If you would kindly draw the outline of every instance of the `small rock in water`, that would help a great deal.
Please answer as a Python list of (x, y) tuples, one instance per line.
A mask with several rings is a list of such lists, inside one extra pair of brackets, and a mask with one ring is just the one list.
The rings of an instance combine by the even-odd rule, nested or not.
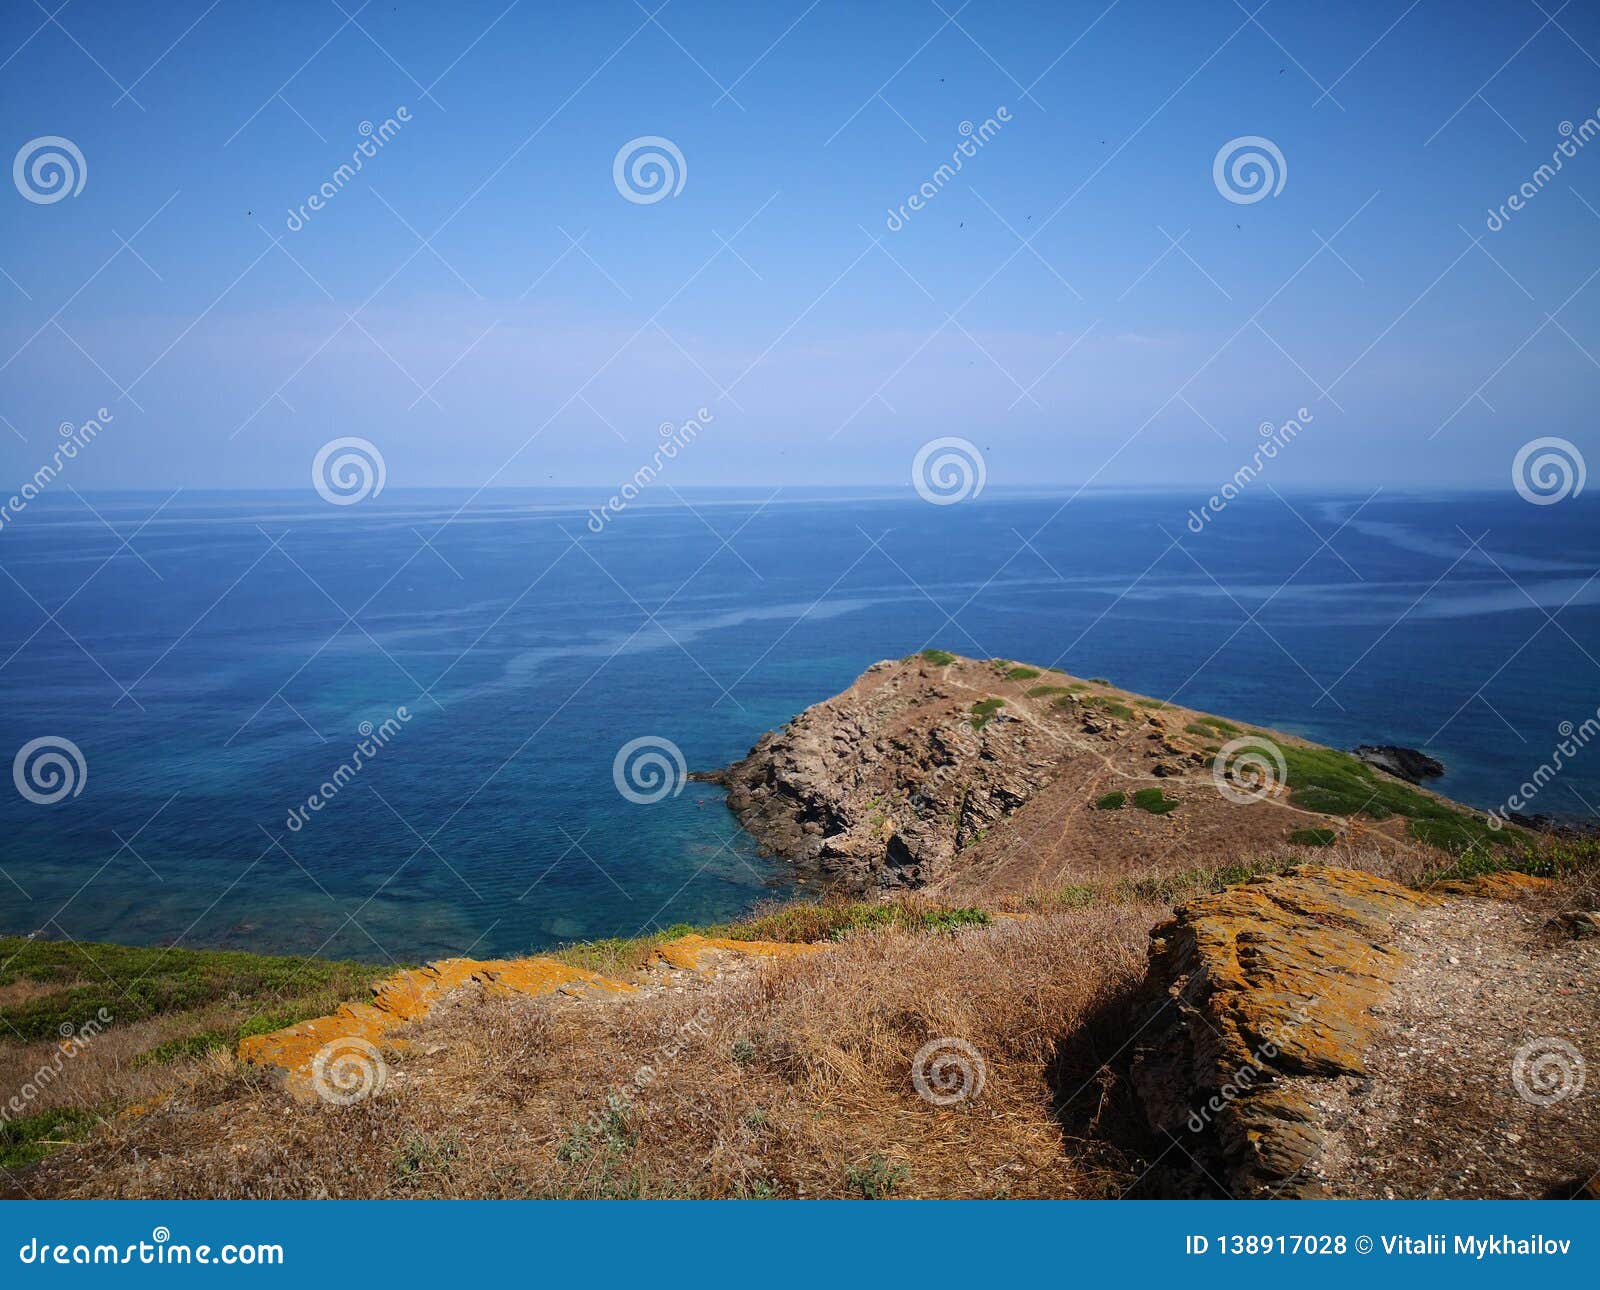
[(1360, 745), (1354, 751), (1357, 757), (1368, 764), (1413, 784), (1419, 784), (1425, 779), (1436, 778), (1444, 774), (1445, 768), (1442, 762), (1418, 750), (1392, 745)]

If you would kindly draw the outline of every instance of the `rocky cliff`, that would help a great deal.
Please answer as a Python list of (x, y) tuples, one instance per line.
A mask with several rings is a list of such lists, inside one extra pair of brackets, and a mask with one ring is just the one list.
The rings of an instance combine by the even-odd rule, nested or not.
[(1424, 791), (1389, 781), (1348, 755), (1091, 680), (1002, 660), (977, 661), (930, 649), (906, 659), (876, 663), (843, 693), (810, 707), (730, 767), (698, 776), (727, 786), (729, 806), (765, 849), (856, 893), (924, 887), (944, 896), (991, 901), (1161, 866), (1171, 856), (1190, 868), (1289, 858), (1335, 847), (1343, 857), (1420, 867), (1433, 848), (1459, 849), (1487, 831), (1463, 811)]

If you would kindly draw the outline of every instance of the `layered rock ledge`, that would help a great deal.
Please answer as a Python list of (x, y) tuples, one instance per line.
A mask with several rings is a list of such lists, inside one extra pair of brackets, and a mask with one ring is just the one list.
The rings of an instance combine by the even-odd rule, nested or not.
[(1583, 1094), (1582, 1051), (1592, 1046), (1600, 1011), (1594, 984), (1600, 956), (1587, 912), (1542, 909), (1562, 889), (1546, 880), (1508, 873), (1422, 892), (1355, 870), (1306, 866), (1196, 899), (1154, 930), (1132, 1065), (1132, 1083), (1180, 1190), (1240, 1196), (1568, 1195), (1600, 1167), (1600, 1104)]
[(975, 688), (962, 673), (986, 667), (963, 660), (958, 669), (917, 658), (873, 664), (847, 691), (805, 710), (779, 731), (766, 733), (745, 758), (726, 768), (697, 776), (726, 786), (729, 806), (767, 852), (813, 867), (847, 887), (863, 891), (926, 886), (945, 874), (959, 851), (1024, 805), (1049, 778), (1067, 743), (1064, 731), (1025, 717), (1019, 704), (991, 703), (991, 709), (974, 711), (996, 687)]

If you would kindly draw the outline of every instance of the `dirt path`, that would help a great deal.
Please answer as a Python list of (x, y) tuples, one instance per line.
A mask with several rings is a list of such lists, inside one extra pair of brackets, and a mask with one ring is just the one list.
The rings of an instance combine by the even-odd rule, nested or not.
[(1397, 946), (1412, 959), (1388, 1003), (1377, 1010), (1384, 1024), (1365, 1056), (1371, 1079), (1318, 1080), (1313, 1098), (1327, 1135), (1325, 1150), (1309, 1170), (1336, 1195), (1354, 1198), (1544, 1196), (1593, 1179), (1600, 1165), (1600, 935), (1580, 935), (1529, 906), (1483, 900), (1456, 900), (1424, 911), (1402, 928)]

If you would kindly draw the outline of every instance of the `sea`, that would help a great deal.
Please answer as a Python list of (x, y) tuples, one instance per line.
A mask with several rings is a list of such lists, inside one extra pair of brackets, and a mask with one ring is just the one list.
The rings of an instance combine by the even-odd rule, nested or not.
[(715, 788), (682, 773), (725, 765), (803, 708), (843, 689), (870, 664), (930, 647), (1051, 667), (1345, 748), (1368, 741), (1427, 748), (1448, 766), (1438, 789), (1480, 809), (1498, 808), (1556, 756), (1524, 810), (1588, 818), (1600, 804), (1600, 747), (1587, 747), (1583, 726), (1600, 704), (1600, 503), (1582, 495), (1539, 506), (1511, 491), (1431, 495), (1394, 489), (1244, 495), (1215, 510), (1190, 491), (986, 491), (952, 505), (933, 504), (905, 490), (730, 489), (644, 495), (617, 511), (580, 490), (399, 491), (333, 506), (314, 492), (45, 494), (0, 532), (0, 754), (14, 761), (0, 798), (0, 934), (415, 962), (448, 955), (494, 956), (735, 916), (796, 891), (796, 876), (744, 836)]

